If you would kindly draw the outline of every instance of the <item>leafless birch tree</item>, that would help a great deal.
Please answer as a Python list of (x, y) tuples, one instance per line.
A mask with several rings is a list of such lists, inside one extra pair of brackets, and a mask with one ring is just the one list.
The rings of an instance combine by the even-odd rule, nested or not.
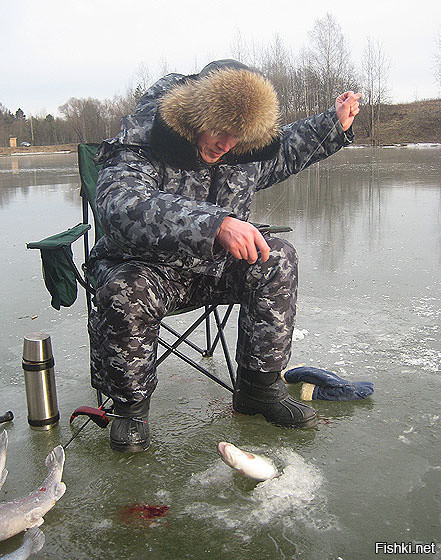
[(390, 68), (390, 62), (389, 57), (385, 54), (381, 44), (368, 36), (363, 55), (362, 64), (363, 98), (364, 104), (368, 106), (369, 110), (365, 124), (366, 131), (374, 144), (378, 144), (378, 131), (380, 116), (381, 104), (388, 102), (388, 90), (387, 81)]
[(135, 78), (136, 85), (132, 95), (133, 95), (134, 100), (136, 104), (144, 93), (145, 93), (152, 82), (150, 71), (148, 66), (145, 62), (141, 62), (138, 68), (136, 73)]
[(289, 122), (295, 111), (294, 99), (296, 95), (295, 86), (295, 65), (291, 54), (284, 45), (279, 35), (275, 35), (272, 41), (263, 52), (260, 64), (260, 68), (263, 73), (273, 84), (279, 97), (283, 123)]
[(319, 83), (320, 109), (325, 109), (333, 105), (336, 97), (343, 91), (357, 89), (356, 73), (352, 63), (348, 47), (340, 26), (331, 14), (327, 13), (324, 18), (316, 20), (313, 30), (308, 34), (310, 39), (309, 56), (310, 61)]

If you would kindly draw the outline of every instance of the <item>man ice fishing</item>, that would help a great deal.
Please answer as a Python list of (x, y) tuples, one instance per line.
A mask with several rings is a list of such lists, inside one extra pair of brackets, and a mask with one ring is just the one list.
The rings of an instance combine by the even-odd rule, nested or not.
[(92, 386), (112, 398), (116, 414), (124, 417), (113, 420), (110, 435), (111, 448), (120, 451), (141, 451), (149, 446), (148, 416), (151, 396), (157, 384), (155, 362), (161, 320), (174, 309), (195, 305), (239, 303), (240, 307), (236, 359), (238, 366), (232, 407), (241, 414), (261, 414), (269, 421), (279, 425), (297, 428), (314, 426), (317, 421), (316, 410), (291, 398), (279, 375), (289, 362), (296, 309), (297, 281), (297, 256), (294, 247), (283, 239), (262, 235), (248, 220), (253, 193), (282, 181), (352, 142), (351, 125), (358, 110), (359, 93), (347, 92), (338, 97), (333, 108), (323, 113), (280, 127), (277, 95), (271, 83), (259, 73), (232, 59), (209, 63), (198, 75), (187, 76), (170, 74), (156, 82), (140, 100), (133, 115), (123, 118), (119, 135), (102, 143), (96, 160), (104, 165), (98, 179), (96, 200), (99, 218), (105, 232), (92, 251), (89, 267), (96, 281), (96, 308), (90, 316)]

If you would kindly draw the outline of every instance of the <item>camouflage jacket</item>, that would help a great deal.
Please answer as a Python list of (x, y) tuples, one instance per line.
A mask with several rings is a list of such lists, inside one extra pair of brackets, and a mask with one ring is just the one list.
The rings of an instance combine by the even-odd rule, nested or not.
[(99, 218), (105, 233), (92, 250), (90, 264), (92, 269), (97, 260), (104, 259), (114, 261), (139, 259), (153, 266), (161, 265), (162, 270), (179, 270), (179, 274), (196, 273), (220, 275), (228, 258), (232, 258), (216, 241), (216, 234), (225, 217), (232, 216), (242, 220), (248, 220), (253, 193), (284, 180), (308, 166), (334, 153), (352, 141), (352, 131), (343, 132), (334, 109), (282, 127), (279, 139), (270, 146), (256, 153), (238, 157), (225, 156), (216, 164), (210, 166), (199, 159), (196, 147), (166, 127), (157, 110), (158, 99), (171, 87), (186, 77), (172, 73), (153, 85), (140, 100), (133, 115), (121, 119), (121, 132), (115, 138), (102, 142), (96, 160), (104, 165), (98, 177), (96, 203)]

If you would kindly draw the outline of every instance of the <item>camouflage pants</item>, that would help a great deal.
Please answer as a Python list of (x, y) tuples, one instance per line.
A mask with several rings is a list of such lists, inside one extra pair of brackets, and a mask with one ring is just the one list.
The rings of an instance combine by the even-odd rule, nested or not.
[(161, 320), (169, 313), (179, 308), (194, 305), (239, 303), (240, 307), (236, 362), (247, 369), (266, 371), (281, 371), (287, 364), (290, 356), (296, 309), (297, 285), (297, 255), (295, 249), (285, 240), (271, 237), (266, 240), (272, 249), (267, 263), (257, 262), (251, 265), (242, 260), (231, 259), (220, 278), (203, 275), (182, 274), (170, 268), (152, 267), (141, 261), (134, 260), (117, 263), (101, 260), (95, 267), (94, 274), (97, 280), (96, 305), (89, 318), (89, 330), (91, 345), (91, 362), (92, 386), (114, 399), (126, 402), (140, 401), (152, 393), (157, 383), (155, 362)]

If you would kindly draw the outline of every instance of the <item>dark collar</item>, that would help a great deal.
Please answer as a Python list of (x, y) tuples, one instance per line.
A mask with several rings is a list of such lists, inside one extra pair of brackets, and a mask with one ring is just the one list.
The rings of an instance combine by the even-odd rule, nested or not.
[[(166, 124), (158, 111), (153, 124), (150, 135), (150, 143), (151, 149), (157, 154), (158, 159), (162, 160), (171, 165), (187, 170), (197, 170), (207, 165), (200, 158), (196, 146), (181, 136)], [(243, 154), (237, 155), (230, 153), (225, 154), (217, 164), (222, 164), (235, 165), (268, 160), (274, 158), (280, 147), (280, 139), (278, 138), (270, 144), (259, 150)]]

